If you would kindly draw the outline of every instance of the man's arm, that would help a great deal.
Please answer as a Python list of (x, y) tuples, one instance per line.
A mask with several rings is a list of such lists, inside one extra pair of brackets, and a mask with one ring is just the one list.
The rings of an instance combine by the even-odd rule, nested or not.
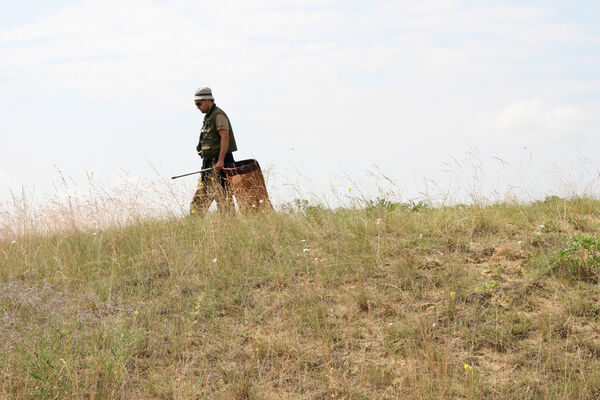
[(220, 144), (220, 151), (217, 162), (215, 165), (215, 171), (218, 172), (223, 169), (224, 165), (224, 159), (229, 147), (229, 130), (218, 130), (221, 137)]

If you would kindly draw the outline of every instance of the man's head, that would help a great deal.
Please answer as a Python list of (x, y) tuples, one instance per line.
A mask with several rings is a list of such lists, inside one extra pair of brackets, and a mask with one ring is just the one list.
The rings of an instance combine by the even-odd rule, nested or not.
[(211, 89), (207, 87), (203, 87), (196, 90), (194, 100), (196, 107), (203, 113), (207, 113), (212, 107), (214, 103), (214, 98)]

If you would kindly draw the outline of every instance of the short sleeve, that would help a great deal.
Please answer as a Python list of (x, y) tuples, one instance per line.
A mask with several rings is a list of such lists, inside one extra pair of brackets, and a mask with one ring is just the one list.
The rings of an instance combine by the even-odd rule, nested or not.
[(226, 116), (221, 114), (220, 114), (215, 117), (216, 124), (217, 130), (228, 130), (229, 132), (229, 122)]

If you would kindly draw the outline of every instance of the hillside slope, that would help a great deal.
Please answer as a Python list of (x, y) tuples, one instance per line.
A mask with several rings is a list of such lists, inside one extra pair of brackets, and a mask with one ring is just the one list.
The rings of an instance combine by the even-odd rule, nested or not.
[(432, 208), (379, 201), (364, 209), (329, 210), (304, 205), (302, 212), (222, 217), (218, 215), (140, 223), (126, 228), (43, 237), (28, 237), (0, 242), (0, 398), (160, 398), (263, 399), (526, 398), (594, 399), (600, 397), (600, 201), (588, 199), (551, 199), (529, 205), (510, 204)]

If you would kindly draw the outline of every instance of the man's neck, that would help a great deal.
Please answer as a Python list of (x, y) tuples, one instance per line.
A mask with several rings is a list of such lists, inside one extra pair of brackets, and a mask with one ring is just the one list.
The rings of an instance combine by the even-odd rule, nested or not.
[(214, 110), (216, 106), (216, 105), (214, 102), (211, 107), (207, 113), (206, 112), (206, 116), (210, 115)]

